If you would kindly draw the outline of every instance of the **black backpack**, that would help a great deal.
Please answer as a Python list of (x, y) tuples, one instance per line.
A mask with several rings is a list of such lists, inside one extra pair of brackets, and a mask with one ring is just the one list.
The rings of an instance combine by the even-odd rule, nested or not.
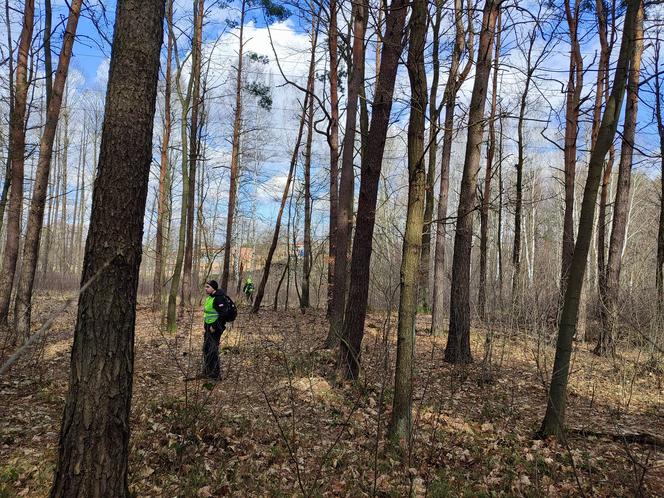
[(237, 315), (237, 308), (235, 304), (231, 298), (227, 295), (223, 295), (221, 299), (223, 308), (219, 314), (219, 319), (225, 323), (232, 322), (236, 319)]

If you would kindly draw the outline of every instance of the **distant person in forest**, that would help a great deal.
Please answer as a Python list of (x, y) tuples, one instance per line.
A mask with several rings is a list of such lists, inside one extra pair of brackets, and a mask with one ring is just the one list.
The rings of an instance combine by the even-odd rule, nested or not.
[(245, 282), (245, 284), (243, 288), (243, 292), (245, 296), (245, 297), (249, 303), (253, 303), (253, 299), (254, 287), (253, 281), (251, 277), (248, 277)]
[(219, 350), (220, 340), (221, 336), (225, 329), (226, 323), (224, 319), (226, 315), (226, 307), (228, 303), (224, 290), (218, 288), (218, 284), (216, 280), (211, 280), (205, 283), (205, 291), (207, 295), (204, 306), (204, 333), (203, 356), (203, 365), (200, 377), (218, 380), (220, 373)]

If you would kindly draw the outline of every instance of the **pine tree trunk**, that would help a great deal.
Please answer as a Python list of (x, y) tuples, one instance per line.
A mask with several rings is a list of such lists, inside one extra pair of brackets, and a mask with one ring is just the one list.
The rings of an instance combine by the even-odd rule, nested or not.
[(480, 34), (475, 77), (469, 110), (467, 144), (458, 206), (454, 249), (453, 256), (449, 330), (444, 359), (450, 363), (463, 364), (473, 362), (470, 347), (470, 273), (474, 215), (476, 200), (476, 188), (484, 126), (484, 112), (489, 76), (491, 67), (494, 32), (500, 4), (494, 0), (486, 0), (483, 12), (482, 29)]
[(349, 76), (345, 127), (342, 158), (341, 177), (339, 186), (338, 207), (336, 223), (335, 269), (333, 285), (332, 303), (330, 317), (330, 326), (325, 346), (331, 348), (338, 344), (342, 332), (347, 290), (347, 275), (349, 254), (353, 222), (354, 168), (355, 140), (360, 88), (364, 83), (362, 77), (365, 59), (364, 37), (368, 5), (366, 0), (353, 3), (353, 27), (352, 68)]
[(414, 0), (409, 28), (410, 38), (408, 51), (407, 66), (411, 88), (410, 113), (408, 132), (408, 165), (409, 179), (408, 204), (401, 267), (399, 313), (397, 339), (397, 351), (393, 408), (389, 431), (391, 439), (403, 449), (406, 456), (410, 447), (412, 426), (412, 400), (415, 345), (415, 319), (417, 315), (419, 270), (422, 242), (427, 175), (424, 153), (424, 133), (427, 102), (427, 86), (424, 59), (424, 55), (427, 27), (427, 0)]
[[(12, 30), (9, 4), (9, 0), (5, 0), (5, 27), (7, 35), (8, 59), (7, 57), (8, 72), (7, 77), (8, 81), (9, 111), (10, 120), (14, 112), (13, 109), (15, 96), (14, 93), (14, 77), (15, 77), (13, 56), (14, 58), (12, 35)], [(7, 143), (7, 152), (5, 166), (5, 173), (2, 191), (0, 195), (0, 235), (2, 232), (5, 212), (11, 181), (11, 135)]]
[(86, 283), (99, 274), (98, 278), (80, 295), (71, 360), (70, 383), (62, 422), (57, 464), (50, 497), (129, 497), (127, 473), (128, 467), (129, 420), (132, 392), (135, 314), (144, 215), (152, 153), (152, 137), (165, 1), (118, 0), (98, 173), (93, 194), (92, 213), (84, 260), (82, 282)]
[(386, 30), (383, 40), (383, 48), (381, 56), (380, 75), (377, 82), (372, 109), (371, 122), (367, 144), (367, 161), (362, 164), (356, 231), (353, 242), (348, 303), (345, 312), (340, 353), (339, 367), (342, 379), (356, 379), (359, 374), (360, 362), (360, 349), (363, 337), (368, 298), (369, 278), (378, 187), (392, 103), (398, 64), (403, 49), (402, 38), (408, 6), (406, 0), (393, 0), (386, 18)]
[(16, 70), (16, 79), (13, 112), (10, 118), (10, 144), (11, 184), (7, 208), (6, 239), (0, 276), (0, 324), (7, 323), (8, 315), (18, 256), (22, 212), (25, 154), (25, 129), (28, 85), (28, 59), (34, 25), (34, 0), (26, 0), (24, 6), (23, 25), (19, 41)]
[(329, 0), (329, 8), (328, 47), (329, 51), (330, 113), (329, 131), (327, 138), (330, 151), (330, 194), (328, 255), (327, 316), (331, 318), (333, 297), (336, 249), (336, 233), (338, 221), (339, 171), (338, 172), (339, 150), (339, 108), (338, 85), (338, 57), (337, 0)]
[(39, 155), (23, 250), (21, 274), (18, 279), (17, 292), (14, 316), (17, 334), (24, 339), (29, 338), (31, 327), (31, 300), (39, 253), (45, 206), (54, 141), (60, 113), (65, 85), (67, 79), (70, 60), (82, 4), (82, 0), (72, 0), (56, 74), (46, 118), (40, 142)]
[(606, 105), (599, 133), (589, 161), (588, 174), (581, 209), (578, 234), (570, 270), (570, 277), (566, 286), (560, 322), (551, 382), (547, 400), (546, 413), (539, 432), (542, 437), (553, 436), (564, 439), (566, 397), (573, 338), (576, 328), (583, 281), (592, 234), (595, 206), (602, 174), (603, 163), (614, 137), (620, 115), (631, 55), (634, 50), (637, 14), (642, 12), (642, 0), (629, 0), (627, 4), (621, 47), (614, 75), (614, 82), (611, 93)]
[[(655, 90), (655, 117), (657, 122), (660, 148), (661, 154), (660, 177), (660, 206), (657, 241), (657, 250), (655, 275), (657, 295), (658, 310), (661, 315), (664, 310), (664, 115), (662, 109), (662, 83), (661, 76), (656, 69), (654, 82)], [(661, 43), (658, 32), (655, 43), (654, 58), (654, 67), (659, 69)]]

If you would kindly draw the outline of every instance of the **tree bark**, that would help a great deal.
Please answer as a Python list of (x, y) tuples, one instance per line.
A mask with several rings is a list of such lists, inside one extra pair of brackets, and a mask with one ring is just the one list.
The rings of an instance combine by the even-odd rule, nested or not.
[(365, 50), (364, 43), (366, 20), (368, 9), (368, 4), (366, 0), (353, 2), (353, 28), (352, 67), (349, 75), (345, 129), (342, 156), (341, 178), (339, 186), (338, 205), (336, 216), (335, 270), (333, 284), (332, 303), (330, 317), (330, 326), (325, 346), (331, 348), (338, 344), (342, 332), (347, 290), (348, 277), (347, 272), (353, 220), (354, 174), (354, 163), (357, 116), (360, 88), (364, 83), (362, 76), (365, 60)]
[(573, 11), (569, 0), (565, 0), (565, 11), (569, 32), (571, 48), (568, 81), (566, 92), (566, 114), (564, 142), (564, 174), (565, 202), (563, 226), (563, 231), (560, 293), (561, 297), (565, 295), (565, 289), (571, 266), (574, 249), (574, 208), (576, 165), (578, 126), (579, 118), (581, 93), (583, 86), (583, 61), (580, 50), (580, 45), (577, 32), (581, 5), (581, 0), (574, 0), (574, 6)]
[[(455, 40), (444, 94), (445, 110), (441, 156), (441, 174), (437, 212), (437, 220), (434, 267), (433, 301), (432, 306), (432, 335), (442, 337), (444, 332), (445, 320), (444, 290), (446, 229), (449, 191), (449, 176), (454, 128), (454, 118), (458, 90), (468, 74), (473, 61), (472, 48), (473, 35), (472, 28), (472, 22), (470, 12), (467, 32), (468, 42), (464, 42), (465, 34), (463, 23), (463, 9), (462, 0), (454, 0), (455, 26)], [(460, 73), (460, 61), (465, 46), (468, 50), (468, 62)]]
[(117, 6), (98, 173), (93, 194), (92, 213), (83, 266), (82, 283), (86, 283), (98, 273), (103, 272), (80, 296), (71, 360), (70, 383), (62, 422), (57, 465), (50, 497), (129, 497), (127, 474), (128, 465), (129, 421), (132, 390), (135, 314), (144, 215), (152, 153), (152, 139), (160, 50), (163, 33), (164, 1), (119, 0)]
[(439, 112), (437, 96), (440, 74), (440, 62), (439, 58), (440, 42), (440, 27), (442, 20), (442, 12), (443, 4), (442, 0), (435, 0), (435, 14), (432, 24), (432, 80), (430, 88), (429, 105), (428, 167), (427, 171), (424, 216), (424, 223), (422, 237), (422, 246), (419, 271), (419, 285), (418, 289), (419, 301), (419, 307), (424, 311), (430, 311), (431, 307), (430, 277), (431, 255), (431, 237), (433, 225), (434, 195), (434, 189), (436, 177), (436, 168), (439, 125)]
[(72, 0), (55, 78), (39, 148), (39, 155), (23, 250), (21, 273), (18, 280), (14, 317), (17, 334), (25, 340), (29, 337), (31, 328), (31, 306), (32, 294), (39, 253), (45, 206), (54, 143), (70, 61), (82, 4), (82, 0)]
[(168, 151), (170, 142), (171, 126), (171, 75), (173, 40), (172, 28), (173, 22), (173, 0), (168, 0), (166, 20), (168, 32), (164, 95), (164, 117), (160, 161), (160, 172), (159, 179), (157, 224), (155, 242), (155, 267), (154, 274), (152, 307), (155, 311), (161, 309), (162, 299), (162, 286), (164, 259), (164, 227), (167, 210), (166, 188), (169, 166), (169, 158)]
[(187, 203), (186, 238), (183, 268), (183, 275), (182, 288), (183, 298), (180, 305), (191, 306), (192, 286), (192, 272), (194, 237), (196, 185), (196, 175), (197, 161), (199, 154), (199, 120), (201, 77), (202, 30), (204, 11), (204, 0), (194, 0), (194, 40), (192, 50), (192, 96), (191, 119), (189, 131), (189, 171), (188, 175), (189, 189), (189, 198)]
[(457, 216), (454, 250), (453, 257), (449, 331), (445, 353), (445, 360), (451, 363), (462, 364), (473, 362), (470, 347), (470, 270), (474, 215), (476, 199), (477, 182), (484, 126), (484, 113), (488, 82), (491, 67), (493, 43), (496, 21), (500, 7), (499, 1), (487, 0), (483, 9), (482, 30), (480, 34), (475, 77), (469, 110), (467, 143)]
[(659, 32), (657, 32), (654, 53), (655, 81), (654, 79), (655, 93), (655, 116), (657, 121), (660, 149), (661, 153), (660, 176), (660, 208), (658, 225), (657, 246), (656, 266), (655, 277), (656, 283), (658, 308), (660, 316), (664, 310), (664, 115), (662, 109), (662, 82), (659, 67), (661, 44), (659, 36)]
[(415, 319), (417, 315), (419, 270), (422, 242), (427, 175), (424, 157), (424, 139), (425, 117), (427, 105), (427, 86), (424, 59), (424, 52), (427, 28), (427, 0), (415, 0), (412, 5), (412, 11), (409, 23), (410, 38), (408, 51), (407, 66), (411, 88), (410, 113), (408, 131), (408, 162), (409, 184), (406, 224), (402, 253), (395, 381), (392, 416), (389, 429), (390, 436), (404, 451), (405, 456), (410, 447), (412, 427), (412, 399), (415, 346)]
[(0, 280), (0, 324), (7, 323), (8, 315), (18, 256), (22, 210), (25, 154), (25, 130), (28, 84), (27, 72), (29, 52), (34, 25), (34, 0), (26, 0), (24, 4), (23, 24), (19, 41), (16, 70), (16, 78), (13, 110), (10, 120), (10, 153), (11, 173), (9, 198), (7, 208), (6, 237)]
[(329, 223), (328, 260), (327, 315), (330, 318), (332, 311), (336, 249), (336, 237), (339, 188), (339, 173), (338, 169), (339, 153), (339, 108), (338, 85), (338, 51), (337, 0), (329, 0), (329, 12), (328, 43), (330, 67), (329, 71), (330, 93), (330, 119), (327, 138), (330, 151), (330, 194)]
[(608, 256), (605, 302), (606, 312), (606, 320), (601, 329), (595, 353), (602, 356), (613, 355), (615, 351), (616, 328), (618, 321), (618, 303), (620, 288), (620, 274), (623, 250), (626, 236), (631, 182), (631, 175), (638, 109), (640, 71), (643, 48), (643, 13), (642, 9), (638, 11), (634, 34), (635, 40), (630, 64), (627, 87), (626, 105), (617, 185), (612, 226)]
[(396, 75), (399, 61), (403, 48), (402, 37), (408, 6), (407, 0), (393, 0), (386, 18), (386, 30), (383, 40), (383, 48), (381, 56), (380, 75), (377, 82), (372, 109), (371, 122), (367, 144), (367, 162), (362, 162), (360, 188), (355, 237), (353, 241), (348, 302), (345, 310), (343, 331), (340, 346), (340, 358), (339, 367), (342, 379), (356, 379), (359, 373), (360, 363), (360, 349), (363, 337), (367, 307), (369, 284), (369, 278), (378, 187), (393, 97)]
[(591, 241), (596, 200), (602, 173), (603, 162), (614, 137), (621, 111), (630, 59), (635, 45), (636, 20), (643, 7), (642, 0), (629, 0), (627, 4), (621, 47), (614, 75), (614, 82), (611, 93), (606, 105), (597, 139), (589, 160), (588, 174), (581, 209), (578, 234), (570, 270), (570, 278), (567, 283), (561, 315), (551, 382), (548, 395), (546, 413), (538, 434), (544, 437), (549, 436), (564, 438), (564, 429), (567, 387), (573, 338), (576, 328), (581, 294), (588, 253)]
[[(314, 120), (314, 98), (309, 98), (307, 113), (307, 135), (305, 149), (304, 178), (304, 238), (303, 242), (304, 246), (302, 287), (300, 301), (300, 306), (303, 311), (310, 307), (310, 277), (312, 265), (312, 244), (311, 233), (312, 211), (311, 180), (311, 167)], [(314, 54), (317, 46), (318, 32), (318, 16), (312, 16), (312, 34), (311, 50)], [(315, 82), (314, 73), (315, 67), (310, 64), (308, 79), (312, 82), (311, 91), (313, 94)]]
[(486, 317), (486, 282), (488, 251), (488, 230), (491, 189), (491, 184), (493, 173), (494, 158), (496, 145), (495, 134), (495, 125), (497, 105), (498, 81), (498, 73), (501, 43), (502, 17), (499, 11), (497, 18), (495, 48), (493, 66), (491, 109), (488, 126), (488, 140), (486, 164), (482, 202), (480, 209), (480, 255), (478, 301), (478, 315), (483, 321)]

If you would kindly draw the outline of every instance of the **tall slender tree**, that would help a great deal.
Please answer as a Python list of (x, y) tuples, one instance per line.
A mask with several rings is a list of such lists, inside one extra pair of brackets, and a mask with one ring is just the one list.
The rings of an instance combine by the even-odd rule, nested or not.
[(639, 87), (642, 53), (644, 48), (643, 33), (643, 11), (639, 10), (634, 30), (634, 47), (630, 63), (626, 94), (626, 107), (624, 115), (624, 124), (622, 136), (621, 151), (609, 249), (606, 282), (606, 294), (603, 304), (606, 308), (606, 318), (601, 329), (595, 351), (599, 355), (612, 355), (615, 351), (615, 340), (618, 317), (618, 304), (620, 288), (620, 275), (623, 251), (627, 230), (630, 191), (631, 187), (631, 175), (638, 111)]
[(498, 74), (501, 45), (502, 23), (502, 17), (499, 11), (496, 28), (495, 50), (493, 64), (491, 107), (488, 125), (488, 140), (486, 160), (486, 168), (480, 213), (480, 251), (479, 274), (478, 303), (478, 313), (481, 319), (485, 319), (486, 307), (486, 294), (488, 238), (489, 211), (491, 200), (491, 184), (494, 173), (494, 160), (496, 144), (495, 122), (497, 115)]
[(604, 160), (614, 138), (620, 116), (630, 62), (635, 45), (637, 24), (642, 21), (643, 0), (628, 0), (620, 50), (614, 75), (614, 80), (610, 96), (606, 104), (599, 133), (589, 159), (588, 172), (580, 214), (577, 240), (575, 245), (569, 279), (566, 285), (556, 347), (556, 351), (547, 401), (546, 413), (539, 432), (543, 436), (553, 436), (564, 439), (565, 414), (570, 363), (573, 337), (576, 330), (580, 299), (588, 254), (591, 241), (597, 195), (601, 179)]
[[(434, 336), (443, 336), (445, 317), (444, 292), (446, 227), (449, 190), (449, 178), (454, 128), (454, 121), (457, 95), (460, 87), (467, 77), (473, 63), (473, 45), (474, 35), (472, 27), (472, 17), (470, 7), (468, 11), (468, 26), (464, 30), (463, 15), (463, 0), (454, 0), (455, 37), (444, 95), (445, 113), (441, 154), (441, 168), (437, 214), (432, 307), (432, 332)], [(461, 59), (465, 50), (469, 59), (461, 70)]]
[(445, 361), (460, 364), (472, 362), (470, 346), (470, 273), (473, 226), (478, 175), (484, 126), (484, 111), (492, 59), (492, 51), (496, 21), (500, 7), (500, 0), (486, 0), (483, 12), (482, 29), (480, 33), (474, 84), (468, 114), (468, 127), (466, 151), (457, 212), (456, 230), (453, 257), (449, 331), (445, 353)]
[(353, 241), (348, 302), (345, 312), (340, 352), (339, 370), (343, 379), (356, 379), (359, 374), (360, 362), (360, 353), (368, 302), (369, 278), (378, 187), (393, 98), (397, 70), (403, 47), (402, 36), (409, 4), (404, 0), (393, 0), (386, 18), (386, 29), (383, 40), (379, 75), (374, 96), (369, 133), (367, 140), (367, 159), (362, 165), (355, 237)]
[(158, 209), (155, 242), (155, 264), (153, 284), (153, 296), (152, 305), (154, 310), (160, 309), (162, 301), (162, 285), (164, 261), (164, 232), (165, 218), (167, 211), (167, 183), (169, 167), (169, 149), (171, 130), (171, 93), (173, 37), (173, 0), (168, 0), (166, 17), (167, 29), (167, 46), (164, 88), (164, 105), (163, 128), (160, 159), (160, 168), (158, 198)]
[(18, 281), (14, 318), (18, 335), (27, 339), (30, 333), (32, 293), (38, 260), (47, 191), (55, 136), (59, 118), (65, 86), (82, 4), (82, 0), (72, 0), (70, 7), (61, 50), (44, 126), (40, 142), (38, 159), (23, 251), (21, 271)]
[(192, 48), (192, 92), (191, 111), (189, 131), (189, 155), (188, 190), (189, 198), (187, 202), (186, 233), (186, 239), (183, 266), (182, 293), (181, 305), (191, 305), (192, 285), (195, 210), (196, 184), (196, 174), (197, 162), (200, 148), (198, 139), (199, 133), (199, 117), (201, 106), (201, 97), (202, 37), (204, 10), (204, 0), (194, 0), (194, 34)]
[(360, 88), (364, 83), (362, 77), (365, 60), (365, 30), (368, 5), (367, 0), (362, 0), (353, 3), (352, 11), (353, 23), (352, 68), (349, 75), (345, 128), (342, 155), (341, 177), (339, 187), (336, 235), (335, 271), (333, 284), (332, 307), (330, 317), (330, 327), (326, 343), (328, 347), (338, 344), (343, 325), (343, 319), (346, 302), (348, 276), (347, 271), (353, 221), (354, 165), (358, 105), (359, 101)]
[(71, 360), (70, 382), (62, 421), (57, 465), (50, 497), (91, 496), (129, 497), (127, 473), (128, 469), (129, 424), (133, 379), (135, 313), (145, 208), (152, 152), (152, 137), (165, 6), (165, 1), (119, 0), (117, 6), (98, 171), (93, 194), (91, 219), (83, 266), (82, 282), (86, 283), (102, 272), (80, 295)]
[(10, 155), (8, 159), (11, 165), (11, 172), (9, 198), (7, 208), (6, 237), (0, 277), (0, 324), (7, 322), (18, 257), (23, 198), (24, 169), (26, 144), (25, 137), (25, 130), (28, 86), (28, 66), (29, 52), (34, 26), (34, 0), (25, 0), (22, 29), (19, 40), (15, 78), (14, 102), (10, 119)]
[(412, 5), (412, 11), (409, 22), (409, 42), (407, 64), (411, 90), (410, 109), (408, 132), (408, 173), (409, 178), (408, 203), (400, 276), (400, 291), (394, 399), (390, 431), (390, 436), (406, 451), (410, 446), (412, 427), (412, 399), (415, 344), (415, 320), (417, 313), (419, 266), (422, 244), (426, 187), (426, 167), (424, 153), (424, 139), (425, 117), (427, 105), (427, 86), (424, 59), (424, 52), (427, 28), (427, 0), (415, 0)]

